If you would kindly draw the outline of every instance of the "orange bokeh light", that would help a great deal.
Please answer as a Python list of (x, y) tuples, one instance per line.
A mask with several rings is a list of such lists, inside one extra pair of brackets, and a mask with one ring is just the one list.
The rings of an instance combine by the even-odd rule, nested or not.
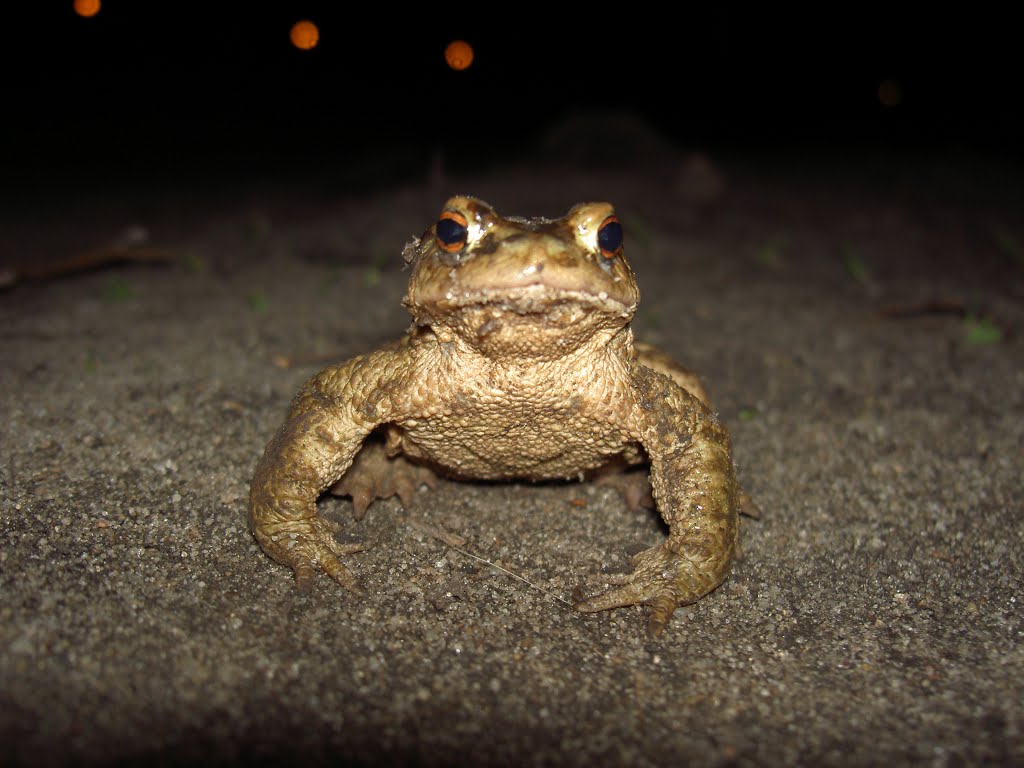
[(902, 102), (903, 98), (902, 89), (898, 81), (888, 79), (881, 82), (878, 88), (877, 94), (880, 102), (883, 106), (890, 107), (898, 106)]
[(79, 16), (88, 18), (94, 16), (99, 12), (101, 5), (100, 0), (74, 0), (73, 6), (75, 11)]
[(445, 50), (445, 59), (448, 65), (453, 69), (459, 71), (467, 69), (472, 63), (474, 56), (473, 48), (466, 42), (461, 40), (457, 40), (450, 43)]
[(312, 22), (308, 20), (300, 20), (293, 25), (290, 31), (290, 39), (293, 45), (302, 50), (309, 50), (315, 47), (319, 40), (319, 31), (316, 25)]

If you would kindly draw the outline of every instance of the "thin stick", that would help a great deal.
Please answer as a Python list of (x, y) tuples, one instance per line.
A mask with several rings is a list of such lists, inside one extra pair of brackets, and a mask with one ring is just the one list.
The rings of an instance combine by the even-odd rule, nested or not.
[(572, 603), (544, 588), (511, 571), (488, 560), (456, 547), (449, 547), (454, 551), (487, 565), (513, 578), (522, 582), (531, 588), (536, 590), (570, 607), (574, 607)]

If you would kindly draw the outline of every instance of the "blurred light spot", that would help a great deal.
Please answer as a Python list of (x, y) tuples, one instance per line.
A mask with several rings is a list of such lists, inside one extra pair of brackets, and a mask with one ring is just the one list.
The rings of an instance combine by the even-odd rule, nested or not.
[(878, 97), (879, 101), (883, 106), (890, 107), (898, 106), (902, 102), (903, 96), (900, 84), (896, 80), (882, 80), (878, 88)]
[(75, 11), (79, 16), (88, 18), (94, 16), (99, 12), (101, 5), (100, 0), (74, 0), (73, 6)]
[(317, 45), (319, 38), (319, 31), (316, 25), (312, 22), (308, 20), (300, 20), (293, 25), (290, 32), (290, 39), (293, 45), (302, 50), (309, 50), (313, 48)]
[(457, 40), (450, 43), (445, 50), (445, 59), (450, 68), (459, 71), (467, 69), (471, 64), (473, 60), (474, 54), (472, 47), (466, 42), (461, 40)]

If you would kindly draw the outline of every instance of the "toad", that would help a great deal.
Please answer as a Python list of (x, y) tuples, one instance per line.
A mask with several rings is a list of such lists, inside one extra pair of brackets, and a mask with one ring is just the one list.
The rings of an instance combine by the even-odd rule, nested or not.
[[(504, 217), (478, 198), (454, 197), (446, 202), (436, 222), (403, 249), (412, 273), (404, 303), (414, 320), (405, 336), (383, 348), (330, 367), (313, 377), (296, 396), (286, 421), (267, 447), (250, 486), (249, 521), (256, 539), (268, 556), (292, 569), (298, 590), (309, 591), (319, 570), (348, 590), (360, 592), (356, 577), (342, 559), (363, 547), (338, 543), (315, 504), (328, 488), (352, 495), (358, 516), (374, 498), (408, 494), (410, 462), (458, 479), (539, 480), (580, 478), (611, 463), (649, 463), (654, 502), (669, 530), (667, 540), (632, 557), (632, 571), (603, 592), (575, 604), (577, 611), (593, 612), (637, 604), (647, 605), (649, 635), (659, 636), (678, 606), (699, 599), (724, 581), (736, 550), (740, 499), (727, 431), (711, 410), (699, 379), (654, 348), (634, 342), (630, 323), (640, 300), (636, 280), (624, 252), (623, 228), (609, 203), (578, 204), (560, 219)], [(356, 458), (365, 439), (376, 430), (386, 434), (386, 448), (373, 453), (369, 446)]]

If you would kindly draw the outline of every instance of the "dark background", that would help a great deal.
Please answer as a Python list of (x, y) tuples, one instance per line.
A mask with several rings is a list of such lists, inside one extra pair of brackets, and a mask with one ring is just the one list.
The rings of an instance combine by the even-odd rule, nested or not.
[[(591, 116), (596, 123), (612, 112), (641, 116), (682, 147), (760, 149), (818, 147), (944, 151), (950, 147), (1016, 155), (1022, 125), (1010, 18), (961, 5), (953, 11), (899, 10), (871, 4), (830, 4), (825, 10), (682, 5), (677, 19), (650, 5), (623, 3), (611, 14), (586, 5), (563, 10), (541, 5), (438, 5), (411, 11), (383, 4), (299, 3), (213, 3), (181, 5), (106, 0), (98, 17), (82, 19), (64, 2), (33, 4), (33, 18), (8, 20), (4, 34), (4, 161), (7, 178), (22, 187), (65, 179), (189, 173), (236, 174), (355, 166), (374, 155), (377, 175), (401, 174), (405, 154), (443, 150), (451, 165), (475, 166), (532, 147), (556, 121), (575, 115)], [(477, 60), (466, 72), (451, 72), (443, 61), (444, 46), (459, 37), (474, 45)], [(319, 47), (306, 53), (289, 45), (288, 30), (300, 18), (310, 18), (320, 27)], [(903, 98), (897, 106), (880, 105), (877, 88), (887, 78), (899, 83)]]

